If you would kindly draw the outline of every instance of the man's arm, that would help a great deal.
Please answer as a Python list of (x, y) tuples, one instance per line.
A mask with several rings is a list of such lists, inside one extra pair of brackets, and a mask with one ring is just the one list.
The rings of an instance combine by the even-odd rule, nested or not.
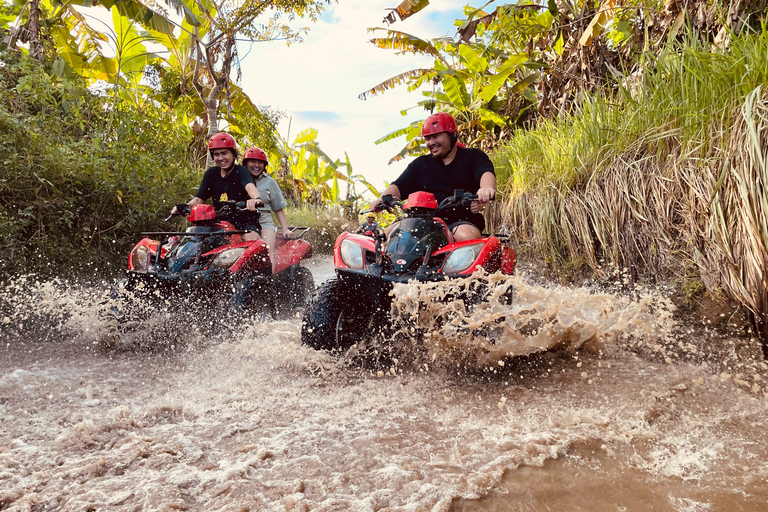
[(481, 176), (480, 183), (480, 187), (477, 192), (478, 198), (481, 203), (487, 203), (494, 199), (496, 194), (496, 177), (494, 173), (490, 172), (486, 172)]
[(245, 189), (250, 198), (246, 203), (246, 208), (251, 211), (257, 211), (256, 203), (261, 201), (259, 193), (254, 183), (252, 182), (246, 185)]

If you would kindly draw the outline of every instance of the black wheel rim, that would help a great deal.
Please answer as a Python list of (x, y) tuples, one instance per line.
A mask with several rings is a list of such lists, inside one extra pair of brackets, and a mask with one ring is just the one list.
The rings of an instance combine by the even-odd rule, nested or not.
[(362, 340), (371, 322), (367, 322), (356, 313), (355, 308), (349, 305), (342, 308), (338, 316), (334, 332), (334, 339), (337, 349), (341, 350), (345, 350)]

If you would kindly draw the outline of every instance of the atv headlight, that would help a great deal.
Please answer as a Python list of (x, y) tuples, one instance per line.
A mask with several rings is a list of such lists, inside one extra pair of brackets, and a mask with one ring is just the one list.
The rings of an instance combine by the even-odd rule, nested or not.
[(363, 250), (361, 246), (351, 241), (345, 239), (342, 241), (340, 251), (342, 260), (349, 268), (356, 269), (362, 269), (364, 266)]
[(240, 248), (235, 248), (224, 251), (218, 254), (213, 261), (210, 268), (217, 268), (221, 269), (228, 268), (232, 265), (242, 256), (245, 251), (246, 247), (238, 247)]
[(443, 266), (443, 273), (456, 273), (466, 270), (476, 259), (485, 244), (480, 243), (461, 247), (454, 250), (447, 258)]
[(135, 248), (131, 255), (131, 261), (133, 270), (140, 271), (146, 271), (148, 267), (148, 257), (149, 251), (147, 247), (142, 245)]

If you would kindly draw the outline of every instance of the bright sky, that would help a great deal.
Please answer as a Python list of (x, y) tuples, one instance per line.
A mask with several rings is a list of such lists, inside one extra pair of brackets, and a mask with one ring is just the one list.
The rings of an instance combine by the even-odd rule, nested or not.
[[(432, 67), (433, 59), (412, 54), (398, 55), (395, 51), (378, 49), (368, 41), (375, 37), (383, 37), (385, 33), (367, 33), (369, 27), (388, 27), (382, 20), (402, 0), (338, 0), (317, 23), (300, 23), (311, 28), (303, 43), (287, 46), (281, 42), (258, 43), (240, 48), (243, 88), (257, 105), (269, 105), (284, 111), (291, 121), (290, 143), (300, 131), (310, 128), (318, 129), (320, 148), (333, 159), (345, 160), (344, 153), (348, 154), (355, 173), (361, 174), (380, 190), (390, 181), (394, 180), (407, 165), (407, 160), (388, 165), (388, 160), (406, 144), (406, 138), (402, 137), (377, 145), (373, 141), (428, 115), (423, 109), (415, 108), (405, 118), (399, 112), (413, 106), (423, 98), (420, 92), (408, 93), (405, 84), (362, 102), (358, 95), (389, 78), (405, 71), (420, 67)], [(425, 9), (403, 21), (398, 20), (389, 27), (424, 39), (444, 36), (455, 37), (454, 19), (462, 18), (462, 10), (469, 0), (433, 0)], [(284, 139), (288, 133), (288, 118), (278, 127)]]

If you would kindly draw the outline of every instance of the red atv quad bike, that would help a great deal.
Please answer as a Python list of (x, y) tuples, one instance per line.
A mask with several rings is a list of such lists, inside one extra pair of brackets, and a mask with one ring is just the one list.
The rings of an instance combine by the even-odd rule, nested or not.
[(301, 261), (312, 256), (311, 245), (302, 238), (309, 228), (303, 227), (291, 228), (301, 236), (290, 238), (278, 237), (275, 250), (275, 270), (273, 274), (267, 244), (262, 240), (246, 241), (240, 236), (246, 232), (236, 230), (231, 223), (220, 219), (227, 212), (245, 210), (245, 203), (230, 201), (222, 206), (217, 213), (211, 205), (177, 205), (177, 215), (186, 215), (190, 224), (186, 231), (142, 233), (144, 238), (135, 245), (129, 256), (126, 278), (112, 290), (109, 310), (119, 321), (136, 320), (134, 313), (178, 305), (183, 302), (192, 307), (202, 316), (214, 314), (214, 318), (205, 318), (213, 322), (226, 314), (267, 314), (274, 317), (284, 316), (305, 305), (314, 288), (314, 280), (310, 271), (300, 265)]
[(515, 251), (507, 246), (508, 237), (501, 235), (484, 235), (480, 239), (454, 242), (448, 226), (440, 216), (441, 212), (459, 206), (467, 206), (478, 199), (476, 195), (455, 189), (453, 196), (444, 200), (439, 207), (433, 193), (417, 192), (410, 195), (404, 205), (390, 196), (384, 196), (384, 208), (402, 206), (403, 216), (388, 238), (383, 234), (373, 237), (344, 232), (335, 240), (334, 261), (337, 276), (320, 287), (305, 311), (302, 324), (302, 343), (317, 349), (345, 351), (355, 344), (370, 337), (386, 325), (391, 303), (390, 293), (394, 284), (412, 281), (433, 281), (471, 276), (481, 265), (488, 272), (500, 271), (506, 274), (513, 274), (515, 265)]

